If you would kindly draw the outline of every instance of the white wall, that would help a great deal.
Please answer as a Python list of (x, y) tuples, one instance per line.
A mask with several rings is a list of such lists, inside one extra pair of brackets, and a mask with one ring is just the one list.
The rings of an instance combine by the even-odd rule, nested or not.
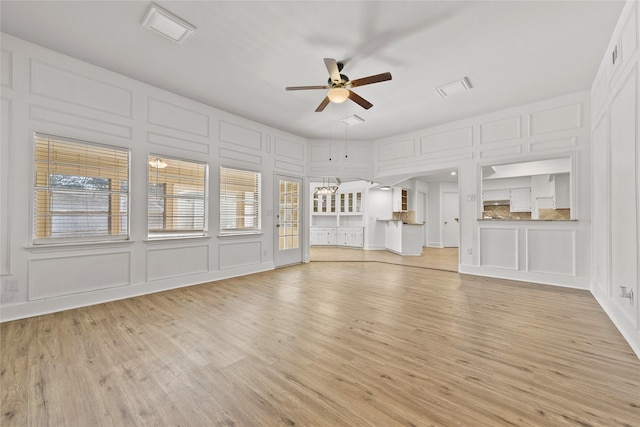
[[(374, 179), (403, 174), (413, 173), (417, 176), (430, 171), (458, 168), (460, 196), (460, 272), (588, 289), (590, 285), (590, 115), (589, 92), (581, 92), (467, 119), (374, 141)], [(576, 191), (574, 205), (578, 221), (566, 222), (496, 222), (478, 221), (482, 208), (481, 185), (481, 166), (552, 158), (571, 157), (575, 166), (573, 178)], [(435, 213), (433, 204), (439, 201), (430, 185), (428, 198), (429, 204), (428, 222), (429, 233), (428, 244), (433, 247), (439, 243), (434, 237), (441, 234), (432, 220)]]
[(392, 192), (373, 188), (368, 190), (367, 195), (367, 202), (365, 211), (367, 219), (365, 233), (365, 244), (364, 249), (375, 250), (381, 250), (385, 248), (385, 223), (377, 219), (391, 219), (392, 215)]
[[(621, 15), (594, 82), (591, 94), (592, 114), (592, 173), (593, 195), (591, 232), (593, 241), (592, 250), (591, 291), (640, 357), (640, 304), (638, 298), (640, 292), (638, 266), (640, 262), (639, 234), (640, 228), (640, 151), (639, 146), (640, 112), (638, 106), (640, 95), (640, 75), (638, 30), (640, 26), (639, 2), (628, 1)], [(633, 300), (620, 297), (620, 285), (634, 292)], [(617, 45), (618, 60), (612, 65), (612, 52)]]
[[(307, 144), (306, 140), (187, 99), (9, 36), (2, 34), (2, 120), (0, 176), (0, 228), (1, 320), (13, 319), (250, 273), (274, 268), (274, 174), (279, 173), (296, 177), (306, 177)], [(31, 243), (33, 131), (130, 148), (132, 162), (131, 173), (130, 242), (34, 248)], [(210, 166), (209, 237), (193, 239), (146, 241), (146, 201), (147, 185), (147, 156), (149, 152), (208, 162)], [(252, 169), (262, 172), (263, 235), (218, 238), (219, 165)], [(303, 223), (305, 252), (304, 257), (308, 261), (308, 227)]]

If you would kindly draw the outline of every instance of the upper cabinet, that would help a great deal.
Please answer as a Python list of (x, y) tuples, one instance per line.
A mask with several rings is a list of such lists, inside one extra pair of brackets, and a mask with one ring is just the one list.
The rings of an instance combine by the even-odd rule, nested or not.
[(313, 197), (312, 213), (317, 214), (355, 213), (362, 213), (363, 209), (363, 191), (355, 191), (353, 192), (347, 192), (331, 194), (314, 194)]
[(522, 188), (518, 189), (514, 189), (510, 190), (510, 212), (531, 212), (531, 192), (530, 188)]
[(489, 201), (487, 202), (496, 201), (504, 201), (510, 199), (510, 193), (508, 189), (502, 190), (487, 190), (483, 191), (483, 201)]
[(403, 212), (408, 210), (408, 190), (403, 188), (395, 187), (394, 186), (392, 196), (392, 211), (397, 211), (395, 212), (401, 211)]

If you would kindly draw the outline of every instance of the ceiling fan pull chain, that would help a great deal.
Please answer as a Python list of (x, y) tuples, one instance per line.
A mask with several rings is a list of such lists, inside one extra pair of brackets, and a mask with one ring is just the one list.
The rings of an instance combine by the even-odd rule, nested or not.
[(349, 126), (346, 122), (345, 124), (345, 158), (348, 158), (348, 126)]

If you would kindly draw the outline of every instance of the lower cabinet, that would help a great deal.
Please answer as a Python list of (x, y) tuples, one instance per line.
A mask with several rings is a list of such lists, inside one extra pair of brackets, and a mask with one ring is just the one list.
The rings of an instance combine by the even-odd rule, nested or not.
[(362, 227), (312, 227), (310, 230), (310, 245), (326, 245), (339, 246), (360, 247), (364, 247), (364, 233)]

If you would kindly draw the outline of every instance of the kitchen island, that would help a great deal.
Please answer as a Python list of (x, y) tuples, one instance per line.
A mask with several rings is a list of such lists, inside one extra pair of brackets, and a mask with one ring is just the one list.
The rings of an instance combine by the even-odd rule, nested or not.
[(385, 223), (385, 249), (394, 253), (405, 256), (418, 256), (422, 255), (423, 229), (423, 224), (413, 223), (404, 223), (400, 220), (379, 220)]

